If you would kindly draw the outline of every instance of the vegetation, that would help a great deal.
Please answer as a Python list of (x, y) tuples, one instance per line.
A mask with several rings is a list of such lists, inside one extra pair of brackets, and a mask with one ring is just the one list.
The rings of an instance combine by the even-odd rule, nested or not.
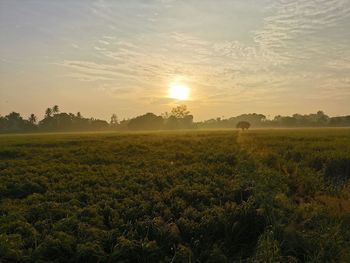
[[(350, 116), (330, 117), (320, 111), (315, 114), (304, 115), (296, 114), (292, 116), (276, 116), (273, 120), (267, 119), (265, 115), (253, 113), (254, 114), (244, 114), (239, 116), (226, 119), (217, 118), (201, 122), (194, 122), (194, 117), (184, 104), (172, 109), (170, 113), (166, 112), (159, 116), (153, 113), (149, 113), (129, 119), (119, 121), (116, 114), (112, 114), (110, 122), (105, 121), (92, 118), (84, 118), (79, 111), (77, 114), (60, 112), (59, 107), (56, 105), (51, 108), (46, 109), (44, 119), (37, 123), (38, 118), (32, 113), (26, 121), (19, 113), (13, 112), (3, 117), (0, 116), (0, 133), (42, 132), (83, 131), (124, 131), (157, 130), (196, 129), (242, 128), (241, 125), (245, 123), (244, 129), (260, 127), (346, 127), (350, 126)], [(249, 122), (249, 127), (245, 124)]]
[(250, 128), (251, 124), (249, 122), (245, 121), (241, 121), (237, 123), (236, 128), (244, 130), (248, 130)]
[(311, 136), (310, 130), (275, 130), (234, 131), (194, 131), (122, 134), (113, 133), (79, 134), (0, 135), (0, 261), (17, 262), (349, 262), (350, 258), (350, 198), (350, 134), (349, 129), (314, 129)]
[(272, 119), (268, 119), (265, 115), (253, 113), (254, 114), (244, 114), (239, 116), (226, 119), (219, 118), (213, 119), (198, 123), (197, 126), (200, 128), (212, 128), (216, 129), (221, 128), (235, 128), (238, 123), (242, 121), (246, 121), (250, 123), (252, 127), (266, 128), (269, 127), (275, 128), (280, 127), (292, 128), (301, 127), (346, 127), (350, 126), (350, 116), (330, 117), (322, 111), (319, 111), (315, 114), (306, 114), (308, 115), (295, 114), (292, 116), (276, 116)]
[(106, 130), (109, 128), (109, 124), (105, 121), (95, 119), (91, 118), (83, 118), (79, 111), (76, 115), (71, 113), (60, 113), (58, 105), (51, 108), (47, 108), (45, 111), (45, 118), (37, 123), (37, 117), (33, 114), (29, 115), (28, 121), (22, 118), (19, 113), (13, 112), (3, 117), (0, 116), (0, 132), (4, 133), (23, 132), (37, 132), (72, 131), (86, 131), (93, 130), (91, 131)]

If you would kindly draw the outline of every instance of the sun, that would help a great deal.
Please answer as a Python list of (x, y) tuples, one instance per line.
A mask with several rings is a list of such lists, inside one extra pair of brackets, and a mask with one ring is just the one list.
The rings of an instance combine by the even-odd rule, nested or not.
[(173, 99), (184, 101), (189, 99), (190, 91), (189, 87), (187, 85), (179, 84), (171, 84), (169, 88), (169, 97)]

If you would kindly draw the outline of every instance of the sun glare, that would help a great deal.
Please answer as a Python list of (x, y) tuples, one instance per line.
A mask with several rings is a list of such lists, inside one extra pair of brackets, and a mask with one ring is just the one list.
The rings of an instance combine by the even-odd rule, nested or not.
[(170, 86), (169, 91), (169, 97), (173, 99), (180, 100), (187, 100), (189, 99), (190, 91), (189, 87), (185, 85), (174, 84)]

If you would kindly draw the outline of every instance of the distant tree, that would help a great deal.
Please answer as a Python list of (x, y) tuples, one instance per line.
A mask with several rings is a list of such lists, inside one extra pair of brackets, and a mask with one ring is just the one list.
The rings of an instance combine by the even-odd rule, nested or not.
[(187, 110), (187, 106), (185, 105), (181, 105), (176, 107), (171, 110), (171, 116), (174, 116), (176, 118), (183, 118), (189, 115), (190, 112)]
[(287, 117), (283, 117), (281, 123), (282, 126), (288, 127), (292, 127), (296, 126), (297, 122), (297, 121), (294, 117), (286, 116)]
[(162, 114), (162, 118), (164, 119), (165, 128), (168, 129), (184, 129), (193, 128), (193, 115), (190, 115), (190, 113), (187, 109), (187, 105), (181, 105), (172, 109), (170, 113), (166, 112)]
[(307, 115), (295, 114), (292, 116), (295, 120), (295, 122), (297, 126), (307, 126), (309, 121), (308, 118), (308, 116)]
[(181, 127), (179, 128), (189, 129), (187, 128), (192, 128), (193, 124), (193, 117), (194, 119), (193, 115), (186, 115), (185, 117), (181, 119)]
[(45, 112), (45, 118), (51, 117), (53, 112), (51, 108), (47, 108)]
[(163, 127), (164, 119), (160, 116), (158, 116), (152, 113), (148, 113), (146, 114), (141, 116), (135, 117), (137, 118), (131, 119), (128, 123), (128, 128), (129, 128), (133, 130), (153, 130), (162, 129)]
[(245, 121), (241, 121), (237, 123), (236, 128), (244, 130), (248, 130), (250, 128), (251, 124), (249, 122)]
[(334, 117), (330, 118), (330, 121), (329, 122), (330, 126), (334, 126), (345, 127), (350, 126), (350, 115), (346, 116), (344, 116)]
[(165, 112), (160, 115), (164, 118), (162, 119), (168, 119), (171, 115), (170, 116), (169, 112)]
[(90, 121), (90, 129), (93, 130), (104, 130), (108, 129), (108, 122), (103, 120), (102, 120), (95, 119)]
[(36, 123), (37, 119), (37, 117), (33, 114), (31, 114), (28, 119), (29, 123), (34, 124)]
[(128, 119), (124, 119), (120, 121), (118, 127), (119, 130), (127, 130), (129, 127), (128, 128), (130, 120)]
[(2, 131), (6, 130), (7, 126), (7, 119), (4, 117), (0, 116), (0, 131)]
[(316, 115), (317, 115), (317, 123), (320, 125), (324, 125), (328, 123), (329, 121), (329, 116), (328, 116), (322, 111), (318, 111)]
[(110, 124), (113, 128), (114, 127), (118, 125), (118, 118), (116, 114), (112, 114), (110, 122)]
[(78, 119), (81, 119), (82, 117), (81, 113), (79, 112), (78, 111), (76, 115)]
[(53, 106), (52, 111), (53, 114), (56, 114), (60, 112), (59, 107), (60, 106), (57, 105)]
[(11, 112), (11, 113), (5, 116), (6, 117), (8, 121), (12, 122), (13, 121), (22, 121), (23, 119), (19, 113), (15, 112)]
[(11, 113), (5, 116), (6, 122), (6, 130), (11, 131), (20, 131), (25, 129), (26, 127), (26, 121), (24, 121), (20, 114), (15, 112), (11, 112)]
[(266, 116), (261, 114), (253, 113), (251, 114), (243, 114), (236, 117), (230, 118), (230, 122), (233, 124), (233, 128), (238, 122), (242, 121), (246, 121), (248, 122), (255, 127), (264, 125), (266, 121)]
[(177, 129), (179, 126), (179, 119), (172, 115), (171, 115), (166, 119), (165, 120), (165, 125), (166, 129)]

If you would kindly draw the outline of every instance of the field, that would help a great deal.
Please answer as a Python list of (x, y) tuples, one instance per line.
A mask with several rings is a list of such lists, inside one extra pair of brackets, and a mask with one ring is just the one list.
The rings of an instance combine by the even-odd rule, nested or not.
[(350, 176), (350, 129), (277, 129), (271, 130), (232, 131), (193, 131), (121, 134), (115, 133), (90, 133), (19, 135), (0, 135), (0, 262), (350, 262), (350, 190), (348, 180)]

